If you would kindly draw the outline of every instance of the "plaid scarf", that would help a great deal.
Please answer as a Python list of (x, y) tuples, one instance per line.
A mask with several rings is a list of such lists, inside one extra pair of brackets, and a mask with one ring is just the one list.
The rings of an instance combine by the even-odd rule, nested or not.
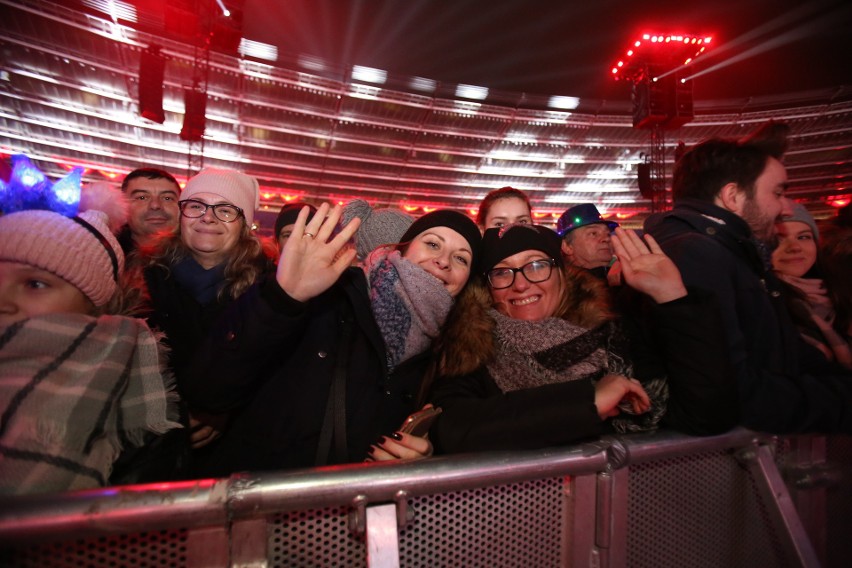
[(60, 491), (104, 486), (122, 447), (143, 445), (147, 433), (160, 434), (179, 427), (177, 394), (161, 373), (159, 343), (143, 320), (119, 316), (92, 317), (83, 315), (62, 313), (31, 318), (6, 327), (0, 338), (0, 494), (17, 494)]
[(369, 292), (372, 310), (386, 347), (388, 368), (392, 370), (399, 364), (427, 350), (445, 322), (453, 303), (452, 297), (440, 281), (418, 266), (403, 258), (399, 251), (380, 249), (373, 252), (365, 261), (364, 268), (370, 288)]

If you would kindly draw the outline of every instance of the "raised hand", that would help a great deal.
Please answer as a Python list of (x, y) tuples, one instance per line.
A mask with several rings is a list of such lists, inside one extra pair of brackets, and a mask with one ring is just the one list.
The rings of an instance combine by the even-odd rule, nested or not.
[(658, 303), (668, 302), (686, 296), (687, 292), (678, 269), (671, 259), (665, 255), (653, 237), (646, 234), (644, 242), (633, 230), (628, 231), (618, 227), (612, 237), (613, 248), (621, 264), (623, 279), (633, 288), (650, 296)]
[(354, 234), (360, 224), (360, 219), (355, 218), (338, 233), (333, 239), (329, 239), (341, 216), (341, 207), (337, 205), (329, 211), (329, 204), (323, 203), (309, 223), (306, 222), (309, 210), (306, 206), (300, 211), (291, 235), (284, 247), (277, 266), (276, 278), (279, 285), (293, 299), (303, 302), (317, 296), (332, 286), (351, 263), (357, 253), (354, 248), (346, 248), (348, 241)]

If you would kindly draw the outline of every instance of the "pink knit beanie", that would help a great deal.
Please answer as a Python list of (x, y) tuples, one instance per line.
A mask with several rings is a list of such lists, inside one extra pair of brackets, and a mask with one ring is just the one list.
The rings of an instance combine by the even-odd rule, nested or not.
[(211, 193), (219, 196), (242, 210), (248, 225), (252, 225), (255, 211), (259, 206), (259, 185), (257, 180), (253, 177), (231, 169), (219, 168), (206, 168), (188, 180), (181, 194), (180, 200), (192, 199), (196, 193)]
[(71, 218), (47, 210), (27, 210), (13, 213), (0, 217), (0, 260), (28, 264), (55, 274), (76, 287), (97, 307), (105, 305), (116, 291), (118, 280), (124, 269), (124, 255), (118, 242), (108, 227), (108, 216), (101, 211), (89, 210)]

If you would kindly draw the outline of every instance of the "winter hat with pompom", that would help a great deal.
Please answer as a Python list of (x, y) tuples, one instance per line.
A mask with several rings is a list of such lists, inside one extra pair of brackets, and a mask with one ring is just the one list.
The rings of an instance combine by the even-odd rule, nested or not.
[(390, 208), (374, 209), (366, 201), (358, 199), (350, 202), (343, 208), (342, 219), (343, 226), (347, 224), (356, 217), (361, 218), (361, 224), (354, 237), (358, 257), (361, 261), (374, 249), (384, 245), (399, 243), (402, 237), (414, 221), (414, 218), (399, 210)]
[(109, 217), (103, 211), (89, 210), (71, 218), (46, 210), (28, 210), (13, 213), (0, 217), (0, 260), (27, 264), (57, 275), (77, 288), (97, 307), (105, 305), (116, 291), (119, 279), (124, 269), (124, 257), (121, 247), (109, 227)]

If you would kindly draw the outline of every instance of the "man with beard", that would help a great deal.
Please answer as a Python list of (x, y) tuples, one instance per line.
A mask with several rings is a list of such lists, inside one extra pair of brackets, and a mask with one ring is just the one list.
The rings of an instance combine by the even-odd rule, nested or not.
[(175, 178), (164, 170), (153, 168), (140, 168), (130, 172), (124, 179), (121, 186), (129, 205), (128, 223), (119, 234), (119, 241), (126, 256), (140, 246), (151, 245), (159, 234), (169, 234), (177, 230), (180, 216), (178, 202), (181, 189)]
[(787, 311), (779, 282), (770, 269), (769, 258), (776, 239), (775, 222), (783, 216), (791, 214), (791, 204), (785, 196), (787, 177), (778, 149), (783, 146), (759, 140), (735, 141), (713, 139), (703, 142), (684, 154), (675, 167), (672, 185), (674, 210), (648, 217), (644, 230), (654, 237), (679, 268), (685, 284), (713, 292), (717, 295), (728, 338), (729, 352), (738, 383), (740, 423), (752, 429), (774, 433), (815, 432), (852, 432), (852, 377), (849, 372), (818, 357), (813, 348), (801, 341)]

